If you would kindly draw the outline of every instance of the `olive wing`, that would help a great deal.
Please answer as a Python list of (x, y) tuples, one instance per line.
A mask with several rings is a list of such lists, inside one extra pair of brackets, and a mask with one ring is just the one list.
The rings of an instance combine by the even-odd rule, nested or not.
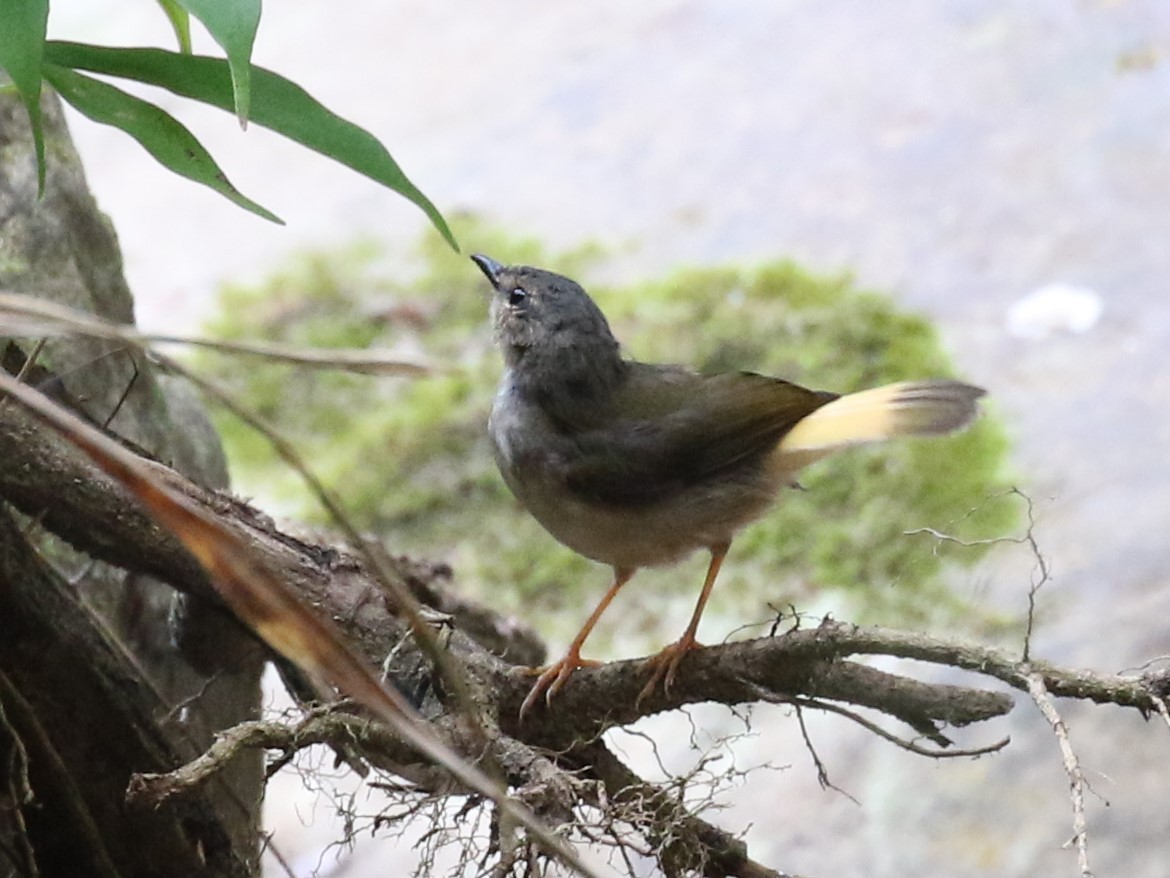
[(567, 487), (583, 500), (610, 505), (635, 506), (654, 503), (702, 483), (732, 477), (742, 469), (758, 465), (794, 425), (813, 411), (835, 398), (836, 394), (813, 391), (782, 380), (751, 373), (730, 373), (708, 376), (668, 367), (633, 364), (628, 378), (603, 405), (585, 407), (592, 411), (564, 412), (556, 420), (573, 452), (565, 457), (563, 472)]

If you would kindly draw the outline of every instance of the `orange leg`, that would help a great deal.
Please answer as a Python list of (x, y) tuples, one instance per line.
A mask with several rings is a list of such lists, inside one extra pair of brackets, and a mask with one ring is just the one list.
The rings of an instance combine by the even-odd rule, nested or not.
[(536, 671), (539, 676), (522, 705), (520, 711), (520, 718), (524, 717), (544, 693), (546, 704), (551, 704), (551, 699), (562, 687), (577, 668), (598, 666), (600, 662), (583, 659), (580, 655), (580, 650), (591, 631), (623, 585), (631, 578), (636, 570), (615, 568), (613, 582), (604, 596), (580, 630), (561, 659), (554, 663)]
[(648, 664), (654, 669), (650, 679), (640, 693), (635, 702), (639, 705), (662, 681), (664, 691), (668, 691), (673, 683), (679, 666), (688, 651), (700, 646), (695, 637), (700, 620), (730, 544), (722, 543), (710, 547), (711, 558), (703, 587), (690, 621), (684, 633), (680, 639), (648, 659)]

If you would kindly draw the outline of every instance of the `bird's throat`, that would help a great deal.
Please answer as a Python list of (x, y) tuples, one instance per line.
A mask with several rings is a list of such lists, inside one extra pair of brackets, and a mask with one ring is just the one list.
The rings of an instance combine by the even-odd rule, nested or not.
[(609, 398), (628, 377), (628, 365), (617, 354), (616, 350), (596, 350), (588, 353), (572, 348), (529, 348), (519, 353), (512, 365), (512, 385), (526, 397), (535, 402), (557, 421), (575, 411), (579, 414), (584, 406), (593, 407)]

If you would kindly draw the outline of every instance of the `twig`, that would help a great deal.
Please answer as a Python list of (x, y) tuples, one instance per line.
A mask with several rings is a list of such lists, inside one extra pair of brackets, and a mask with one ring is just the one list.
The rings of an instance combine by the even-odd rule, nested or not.
[(860, 806), (860, 802), (850, 793), (831, 782), (826, 768), (812, 742), (805, 723), (801, 704), (795, 703), (796, 716), (803, 740), (816, 768), (818, 782), (822, 789), (831, 789), (846, 797), (855, 805)]
[(267, 720), (242, 722), (222, 732), (205, 752), (173, 771), (161, 774), (139, 774), (132, 776), (127, 792), (127, 800), (132, 803), (156, 806), (167, 799), (190, 792), (217, 774), (240, 752), (249, 748), (281, 750), (285, 761), (298, 751), (317, 744), (329, 744), (337, 748), (361, 744), (365, 755), (383, 768), (390, 768), (431, 790), (442, 785), (438, 775), (423, 779), (423, 771), (412, 769), (427, 759), (388, 731), (362, 717), (337, 711), (332, 705), (315, 709), (298, 722), (291, 725)]
[(603, 786), (594, 791), (594, 803), (601, 807), (608, 796), (607, 813), (615, 806), (634, 808), (641, 816), (640, 828), (657, 848), (656, 855), (665, 874), (701, 874), (715, 878), (730, 876), (737, 878), (798, 878), (771, 869), (751, 859), (743, 842), (691, 813), (673, 796), (657, 786), (647, 783), (620, 760), (600, 741), (578, 751), (576, 755), (586, 761)]
[(117, 416), (128, 398), (138, 380), (141, 375), (137, 361), (132, 353), (126, 352), (133, 371), (131, 376), (115, 404), (101, 425), (103, 430), (108, 430), (110, 425)]
[(1061, 751), (1064, 768), (1070, 784), (1070, 794), (1073, 810), (1074, 843), (1077, 851), (1078, 865), (1082, 878), (1092, 878), (1088, 857), (1088, 844), (1084, 798), (1085, 779), (1077, 757), (1071, 745), (1066, 725), (1058, 712), (1041, 675), (1030, 672), (1026, 677), (1028, 690), (1033, 700), (1050, 724), (1057, 739)]
[(331, 369), (362, 374), (419, 376), (446, 370), (434, 364), (404, 359), (392, 352), (366, 349), (320, 348), (254, 341), (241, 341), (143, 333), (129, 327), (109, 323), (91, 315), (28, 295), (0, 291), (0, 312), (6, 315), (8, 333), (16, 335), (83, 336), (122, 341), (131, 346), (144, 349), (151, 344), (173, 344), (206, 348), (223, 353), (259, 357), (306, 367)]
[(1154, 695), (1153, 700), (1155, 708), (1162, 717), (1168, 728), (1170, 728), (1170, 708), (1168, 708), (1166, 699), (1160, 696)]
[[(1051, 578), (1051, 571), (1047, 560), (1040, 549), (1034, 533), (1036, 521), (1033, 499), (1017, 487), (1013, 487), (996, 497), (1014, 495), (1023, 499), (1026, 505), (1027, 528), (1021, 537), (1009, 537), (1005, 536), (972, 540), (966, 540), (931, 527), (922, 527), (902, 532), (907, 536), (926, 534), (941, 542), (946, 542), (965, 547), (991, 546), (1001, 544), (1028, 545), (1036, 561), (1028, 594), (1028, 604), (1022, 661), (1030, 662), (1030, 647), (1035, 619), (1037, 593)], [(963, 518), (967, 517), (976, 510), (972, 509)]]
[[(26, 358), (20, 369), (16, 375), (15, 380), (21, 383), (25, 382), (27, 376), (34, 366), (40, 354), (43, 350), (48, 340), (48, 337), (40, 337), (36, 343), (32, 351)], [(0, 400), (0, 408), (4, 405)]]
[(1128, 673), (1140, 671), (1148, 671), (1153, 665), (1161, 663), (1170, 663), (1170, 655), (1159, 655), (1151, 658), (1138, 665), (1124, 668), (1119, 673)]
[(259, 853), (261, 856), (266, 852), (270, 853), (280, 867), (284, 874), (289, 878), (296, 878), (296, 873), (293, 868), (286, 858), (273, 841), (273, 833), (265, 831), (260, 832), (261, 840)]
[(913, 741), (897, 736), (857, 713), (839, 705), (817, 699), (800, 697), (779, 699), (761, 694), (761, 700), (768, 700), (777, 703), (788, 703), (796, 707), (802, 731), (805, 732), (803, 718), (800, 713), (801, 707), (820, 710), (842, 716), (877, 736), (913, 754), (936, 759), (963, 758), (973, 758), (1000, 751), (1010, 743), (1010, 737), (1003, 738), (989, 745), (975, 748), (964, 748), (948, 749), (923, 747)]
[(1033, 572), (1028, 594), (1027, 620), (1022, 655), (1022, 662), (1029, 662), (1031, 658), (1031, 641), (1034, 628), (1036, 608), (1036, 597), (1039, 591), (1050, 579), (1050, 571), (1047, 560), (1040, 550), (1034, 534), (1035, 521), (1032, 498), (1016, 489), (1012, 489), (1025, 499), (1027, 504), (1028, 526), (1025, 537), (1036, 561), (1036, 567)]
[(29, 838), (24, 810), (36, 801), (28, 773), (30, 761), (28, 752), (18, 730), (7, 718), (3, 699), (0, 697), (0, 729), (7, 733), (10, 743), (8, 764), (2, 766), (0, 772), (7, 780), (7, 799), (10, 804), (6, 809), (13, 824), (14, 851), (5, 847), (4, 851), (12, 866), (30, 878), (39, 878), (40, 872), (34, 848)]

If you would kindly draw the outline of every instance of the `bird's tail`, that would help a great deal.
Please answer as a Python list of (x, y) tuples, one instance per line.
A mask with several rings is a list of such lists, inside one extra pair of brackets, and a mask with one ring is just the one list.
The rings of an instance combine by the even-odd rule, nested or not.
[(900, 436), (926, 436), (947, 434), (967, 426), (978, 414), (976, 401), (986, 393), (980, 388), (953, 380), (928, 380), (896, 383), (839, 397), (816, 410), (801, 420), (783, 437), (776, 450), (777, 463), (785, 470), (795, 470), (840, 448), (876, 442)]

